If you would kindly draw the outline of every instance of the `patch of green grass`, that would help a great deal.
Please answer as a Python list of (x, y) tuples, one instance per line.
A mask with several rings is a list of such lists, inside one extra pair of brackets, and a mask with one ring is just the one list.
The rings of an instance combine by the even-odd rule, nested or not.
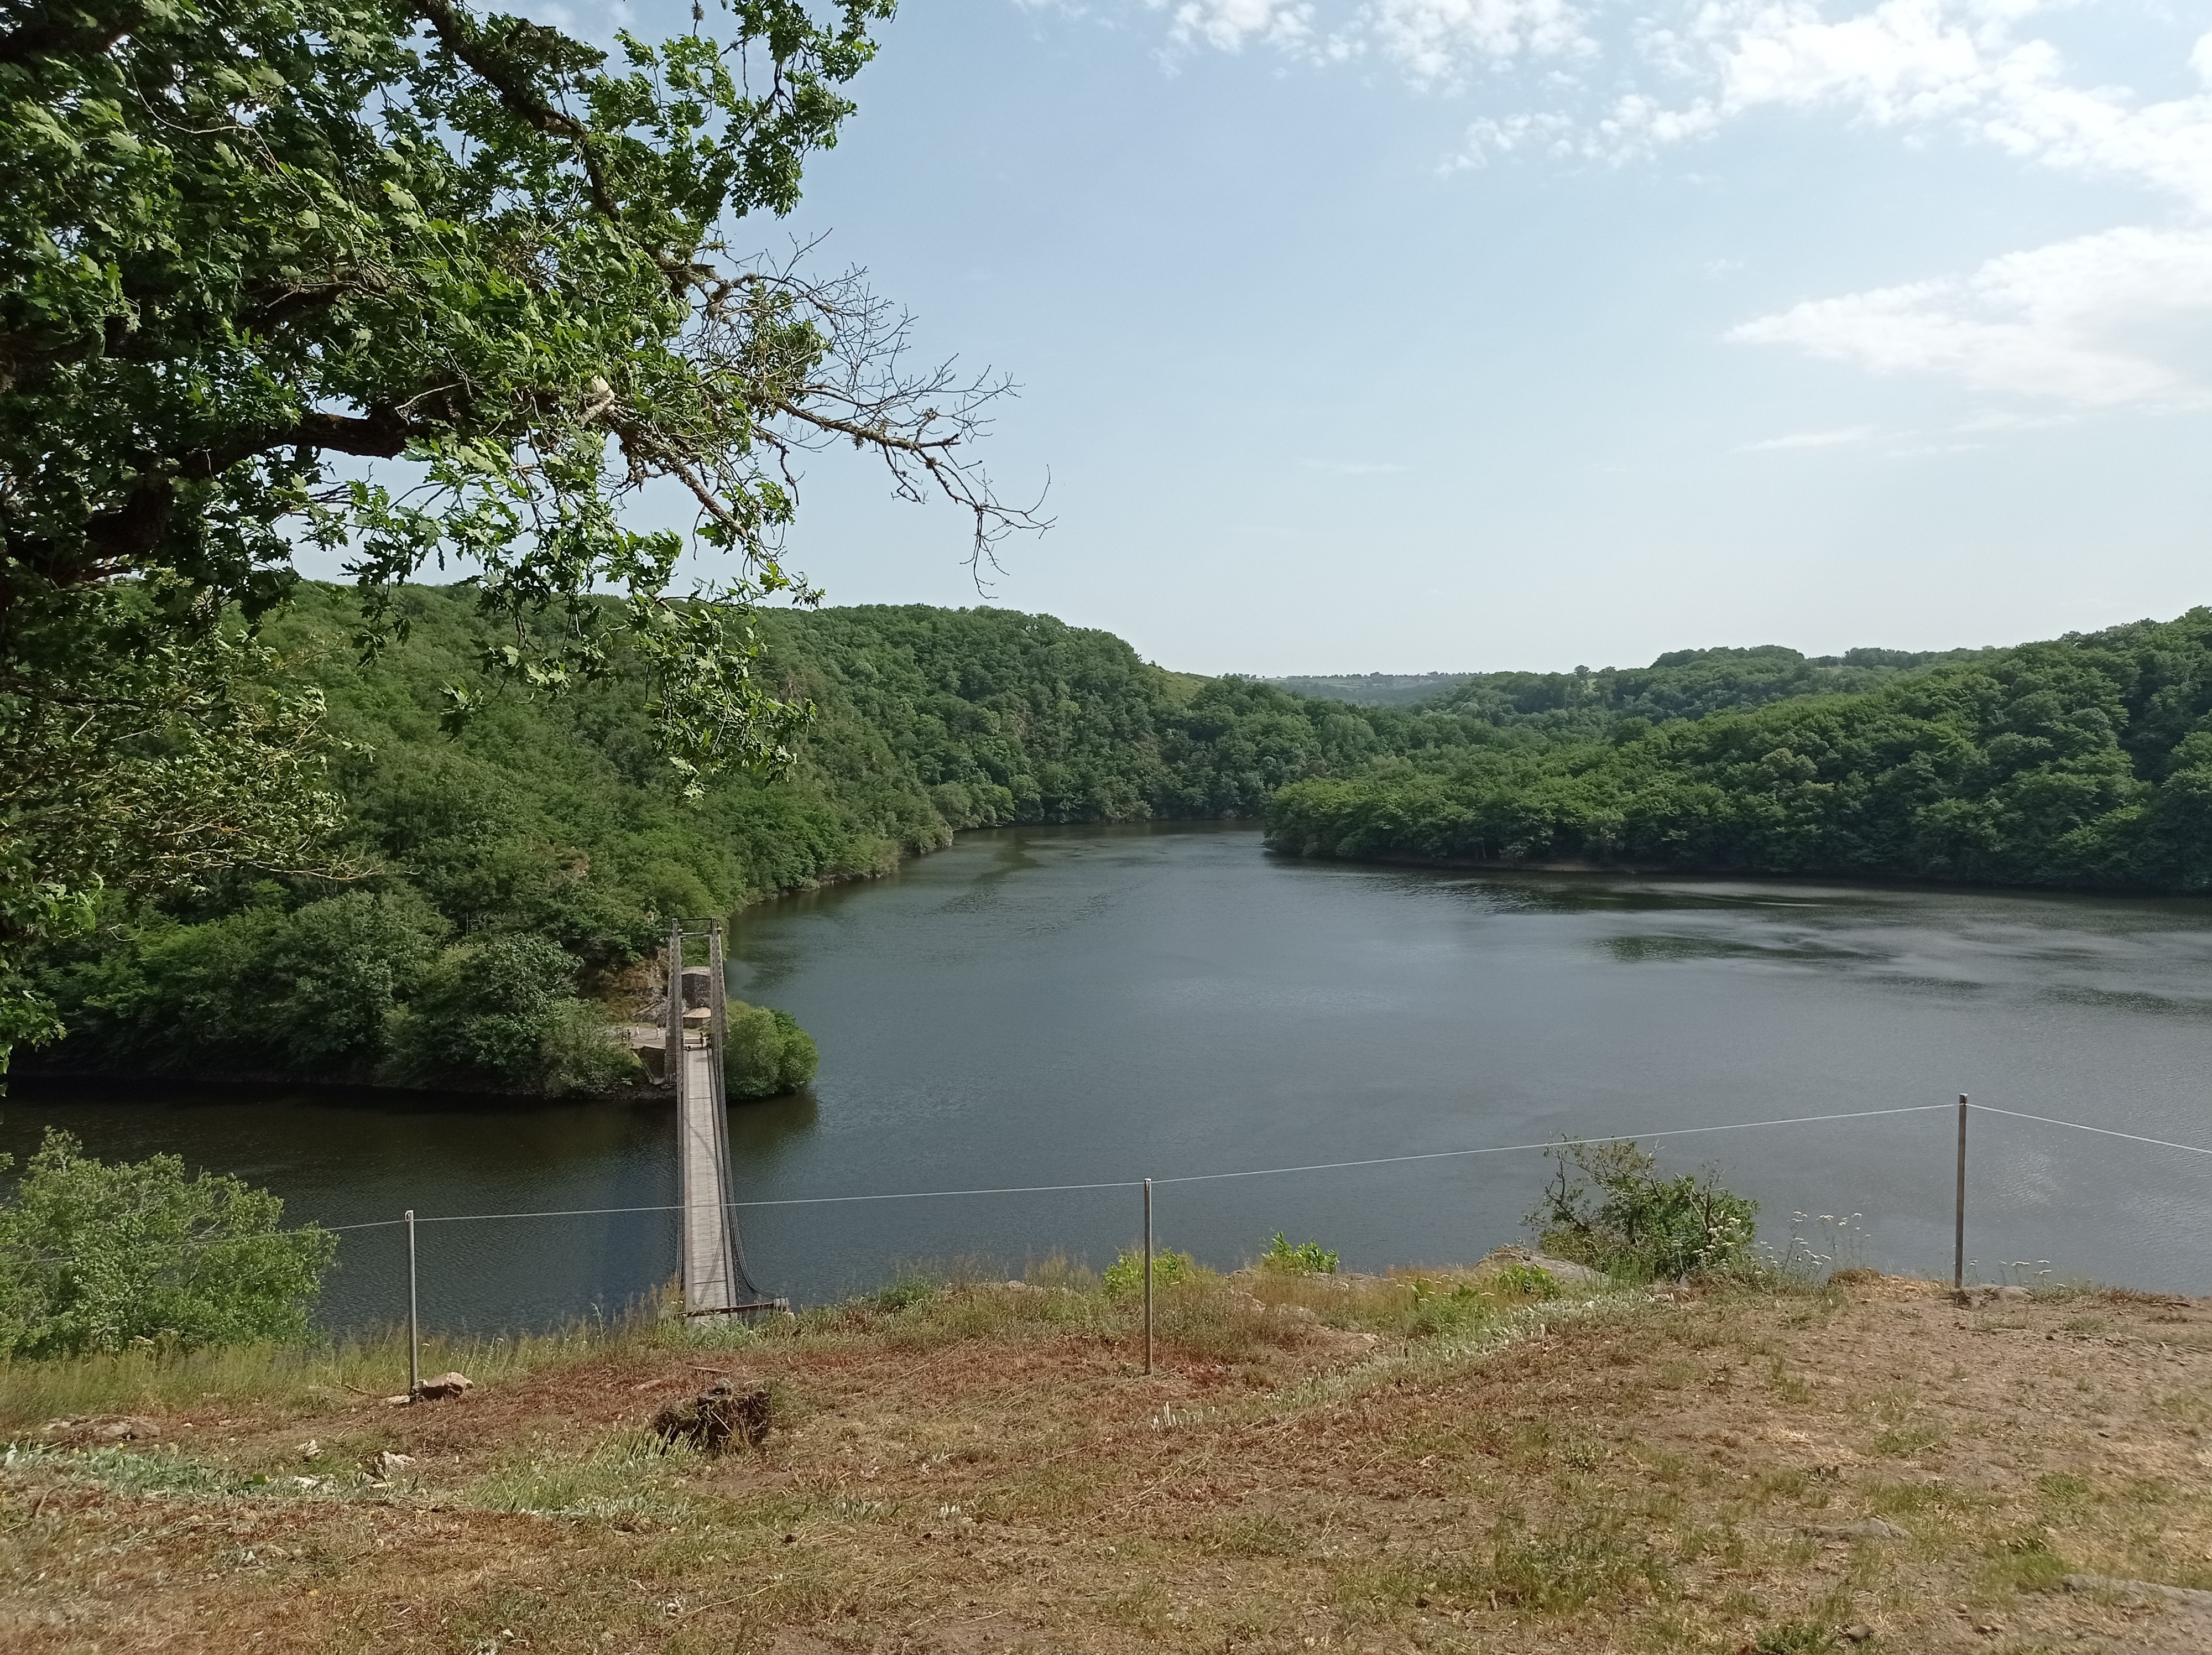
[(580, 1455), (527, 1451), (510, 1457), (478, 1482), (471, 1492), (471, 1502), (485, 1509), (576, 1519), (676, 1521), (691, 1514), (696, 1503), (680, 1485), (700, 1458), (688, 1445), (665, 1445), (647, 1430), (618, 1432)]
[(1297, 1555), (1304, 1549), (1297, 1529), (1279, 1514), (1264, 1513), (1237, 1513), (1217, 1521), (1204, 1542), (1206, 1549), (1240, 1557), (1275, 1557)]
[(2046, 1499), (2061, 1503), (2074, 1503), (2087, 1499), (2091, 1491), (2090, 1484), (2083, 1478), (2067, 1473), (2048, 1473), (2039, 1476), (2034, 1483), (2038, 1492)]
[(1966, 1491), (1939, 1480), (1919, 1483), (1875, 1484), (1863, 1491), (1869, 1506), (1877, 1514), (1892, 1516), (1925, 1512), (1963, 1514), (1985, 1510), (1998, 1503), (1993, 1497)]
[[(1158, 1249), (1152, 1257), (1152, 1278), (1156, 1296), (1160, 1288), (1212, 1276), (1190, 1254)], [(1121, 1250), (1102, 1275), (1102, 1283), (1109, 1293), (1123, 1296), (1141, 1294), (1145, 1286), (1145, 1257), (1141, 1250), (1128, 1249)]]
[(1563, 1289), (1557, 1277), (1549, 1271), (1534, 1263), (1516, 1262), (1506, 1264), (1498, 1269), (1494, 1279), (1499, 1290), (1529, 1301), (1547, 1300), (1559, 1296)]
[[(0, 1363), (0, 1432), (64, 1417), (235, 1408), (265, 1416), (314, 1411), (359, 1396), (398, 1394), (406, 1389), (409, 1364), (404, 1331), (393, 1330), (321, 1346), (240, 1345), (184, 1352), (151, 1348)], [(421, 1354), (424, 1373), (460, 1370), (480, 1384), (664, 1337), (656, 1319), (641, 1309), (637, 1314), (611, 1321), (590, 1317), (544, 1334), (491, 1338), (426, 1336)]]
[(1985, 1549), (1989, 1567), (1984, 1572), (1991, 1586), (2014, 1591), (2054, 1591), (2058, 1589), (2068, 1569), (2041, 1530), (2027, 1530), (1995, 1537)]
[(1941, 1432), (1932, 1425), (1897, 1426), (1877, 1435), (1869, 1445), (1869, 1451), (1876, 1455), (1897, 1457), (1911, 1457), (1931, 1447), (1941, 1439)]
[(0, 1457), (0, 1473), (39, 1469), (125, 1495), (155, 1494), (229, 1495), (263, 1493), (293, 1494), (308, 1492), (289, 1477), (229, 1472), (198, 1464), (173, 1450), (136, 1451), (110, 1445), (74, 1449), (33, 1445), (9, 1447)]
[(1551, 1615), (1577, 1609), (1596, 1599), (1631, 1594), (1655, 1596), (1672, 1586), (1671, 1571), (1665, 1560), (1648, 1548), (1602, 1530), (1566, 1530), (1529, 1538), (1503, 1541), (1495, 1548), (1488, 1567), (1470, 1586), (1485, 1593), (1494, 1592), (1498, 1602)]
[(935, 1297), (941, 1290), (941, 1283), (916, 1272), (901, 1274), (882, 1287), (854, 1301), (860, 1307), (883, 1313), (898, 1313)]

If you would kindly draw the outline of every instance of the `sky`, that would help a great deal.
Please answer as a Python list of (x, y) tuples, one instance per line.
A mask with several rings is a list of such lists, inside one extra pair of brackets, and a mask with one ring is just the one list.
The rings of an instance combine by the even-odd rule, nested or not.
[[(959, 512), (900, 503), (857, 459), (827, 455), (811, 465), (790, 557), (839, 602), (990, 603), (1115, 630), (1160, 664), (1199, 672), (1417, 672), (1638, 664), (1673, 648), (1783, 642), (1808, 651), (1997, 644), (2180, 612), (2212, 594), (2212, 5), (2010, 0), (907, 0), (853, 91), (860, 107), (792, 221), (746, 227), (763, 246), (823, 236), (817, 266), (855, 265), (915, 315), (917, 348), (1013, 376), (987, 457), (1008, 496), (1045, 489), (1048, 532), (1008, 541), (987, 594), (975, 590)], [(571, 22), (673, 33), (689, 15), (643, 1)]]

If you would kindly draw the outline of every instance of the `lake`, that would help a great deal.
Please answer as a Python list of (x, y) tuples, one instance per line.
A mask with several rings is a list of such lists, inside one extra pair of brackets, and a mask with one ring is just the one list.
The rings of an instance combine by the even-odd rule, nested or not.
[[(811, 1095), (732, 1109), (737, 1189), (747, 1202), (1157, 1179), (1637, 1132), (1683, 1170), (1711, 1161), (1762, 1204), (1762, 1235), (1786, 1244), (1795, 1214), (1856, 1218), (1846, 1261), (1948, 1275), (1954, 1122), (1951, 1110), (1668, 1138), (1695, 1126), (1954, 1102), (1956, 1098), (2212, 1147), (2212, 904), (1742, 879), (1488, 873), (1296, 862), (1267, 855), (1249, 827), (1161, 825), (980, 831), (884, 880), (786, 898), (741, 914), (732, 940), (733, 991), (793, 1013), (820, 1041), (823, 1070)], [(672, 1110), (665, 1106), (523, 1105), (405, 1095), (181, 1087), (153, 1095), (104, 1085), (19, 1082), (0, 1123), (0, 1146), (21, 1154), (52, 1122), (108, 1157), (164, 1152), (276, 1189), (292, 1217), (343, 1225), (390, 1217), (661, 1206), (676, 1199)], [(1971, 1147), (1968, 1250), (1986, 1278), (2054, 1275), (2212, 1292), (2212, 1158), (1978, 1114)], [(1279, 1230), (1340, 1250), (1346, 1269), (1469, 1259), (1518, 1238), (1547, 1164), (1522, 1152), (1159, 1186), (1159, 1242), (1233, 1265)], [(1009, 1270), (1058, 1250), (1101, 1264), (1140, 1233), (1138, 1192), (1112, 1189), (749, 1207), (740, 1222), (751, 1271), (767, 1290), (814, 1303), (879, 1283), (902, 1262), (985, 1257)], [(674, 1215), (651, 1212), (424, 1226), (422, 1313), (431, 1325), (489, 1329), (620, 1311), (673, 1271)], [(334, 1327), (393, 1319), (405, 1302), (398, 1230), (350, 1232), (324, 1310)]]

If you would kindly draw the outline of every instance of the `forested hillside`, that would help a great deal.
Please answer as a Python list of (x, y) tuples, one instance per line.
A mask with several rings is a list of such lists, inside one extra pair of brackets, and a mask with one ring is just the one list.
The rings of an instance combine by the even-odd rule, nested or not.
[[(1662, 868), (1906, 877), (2091, 888), (2181, 891), (2212, 890), (2212, 611), (2198, 609), (2170, 624), (2143, 623), (1923, 666), (1862, 694), (1812, 695), (1750, 709), (1690, 714), (1702, 703), (1680, 684), (1643, 686), (1617, 703), (1682, 712), (1666, 723), (1615, 715), (1603, 739), (1563, 738), (1541, 745), (1483, 746), (1380, 763), (1356, 777), (1301, 781), (1279, 793), (1269, 812), (1270, 843), (1292, 855), (1442, 861), (1589, 861)], [(1754, 683), (1765, 652), (1739, 652)], [(1639, 674), (1613, 675), (1624, 691)]]
[(881, 607), (763, 613), (764, 669), (780, 689), (817, 705), (792, 772), (776, 780), (724, 779), (689, 806), (653, 745), (641, 688), (624, 680), (585, 686), (557, 700), (497, 697), (456, 737), (441, 733), (442, 685), (470, 678), (492, 635), (465, 588), (410, 587), (401, 595), (409, 637), (365, 669), (354, 655), (355, 599), (349, 589), (308, 586), (267, 631), (294, 672), (324, 692), (356, 879), (234, 879), (188, 902), (158, 909), (111, 902), (98, 933), (48, 959), (39, 981), (58, 1001), (71, 1035), (32, 1062), (182, 1072), (287, 1074), (586, 1091), (614, 1082), (593, 998), (618, 991), (627, 969), (654, 950), (671, 916), (719, 916), (775, 891), (878, 873), (971, 825), (1256, 815), (1279, 785), (1462, 737), (1460, 721), (1348, 708), (1240, 680), (1204, 681), (1151, 667), (1114, 636), (1011, 611)]
[(234, 877), (166, 906), (109, 898), (96, 932), (52, 952), (37, 974), (71, 1033), (34, 1061), (76, 1068), (270, 1075), (562, 1092), (618, 1085), (631, 1061), (600, 1033), (672, 917), (724, 915), (774, 892), (880, 873), (969, 826), (1263, 815), (1276, 849), (1314, 856), (1484, 862), (1570, 861), (2166, 890), (2212, 887), (2212, 611), (2050, 643), (1930, 660), (1872, 650), (1821, 662), (1777, 648), (1678, 652), (1646, 668), (1563, 674), (1482, 674), (1414, 709), (1347, 705), (1243, 679), (1202, 680), (1148, 665), (1116, 636), (1013, 611), (902, 606), (763, 613), (762, 666), (778, 693), (816, 704), (793, 768), (780, 778), (724, 777), (690, 805), (652, 739), (647, 698), (619, 678), (546, 700), (510, 691), (448, 735), (443, 686), (466, 678), (493, 638), (466, 588), (406, 588), (407, 639), (365, 667), (356, 656), (353, 593), (311, 586), (268, 629), (290, 678), (320, 687), (355, 878)]

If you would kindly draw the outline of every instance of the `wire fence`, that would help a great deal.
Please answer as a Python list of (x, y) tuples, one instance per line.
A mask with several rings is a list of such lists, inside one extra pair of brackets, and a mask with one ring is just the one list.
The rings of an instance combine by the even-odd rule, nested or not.
[[(1673, 1126), (1585, 1137), (1566, 1135), (1537, 1141), (1337, 1160), (1179, 1174), (1016, 1185), (991, 1185), (757, 1198), (723, 1203), (732, 1211), (1136, 1190), (1147, 1186), (1191, 1185), (1334, 1172), (1539, 1152), (1572, 1143), (1589, 1145), (1665, 1141), (1711, 1135), (1872, 1120), (1960, 1110), (1961, 1129), (1968, 1110), (2193, 1155), (2212, 1156), (2211, 1147), (1960, 1098), (1958, 1103), (1897, 1106), (1692, 1126)], [(455, 1225), (679, 1214), (691, 1209), (680, 1202), (456, 1214), (416, 1214), (387, 1219), (312, 1226), (329, 1232), (353, 1232), (426, 1225)], [(1965, 1266), (1965, 1153), (1962, 1135), (1957, 1215), (1956, 1283), (1963, 1286)], [(68, 1256), (38, 1260), (44, 1264), (69, 1264)]]
[[(1578, 1137), (1291, 1165), (1158, 1177), (1149, 1180), (1153, 1185), (1183, 1184), (1340, 1171), (1552, 1149), (1569, 1141), (1584, 1144), (1632, 1142), (1717, 1133), (1923, 1113), (1952, 1108), (1946, 1104), (1897, 1107), (1583, 1137)], [(1142, 1189), (1146, 1178), (1131, 1178), (1018, 1186), (996, 1186), (753, 1199), (724, 1203), (732, 1209)], [(690, 1208), (682, 1203), (499, 1213), (416, 1215), (416, 1225), (682, 1212)], [(405, 1218), (319, 1226), (334, 1232), (387, 1227), (407, 1223)]]
[[(1530, 1141), (1332, 1161), (1158, 1176), (1149, 1180), (1155, 1186), (1192, 1184), (1326, 1172), (1543, 1151), (1570, 1142), (1583, 1144), (1632, 1143), (1748, 1130), (1794, 1127), (1946, 1111), (1962, 1106), (1976, 1111), (2193, 1154), (2212, 1156), (2212, 1148), (1994, 1105), (1961, 1103), (1929, 1104), (1685, 1127), (1676, 1126), (1584, 1137), (1568, 1135)], [(758, 1198), (726, 1202), (732, 1210), (1139, 1190), (1148, 1180), (1134, 1177), (1114, 1179)], [(466, 1223), (678, 1213), (689, 1210), (684, 1202), (473, 1214), (417, 1214), (417, 1225)], [(398, 1218), (319, 1226), (334, 1232), (393, 1227), (408, 1220)]]

